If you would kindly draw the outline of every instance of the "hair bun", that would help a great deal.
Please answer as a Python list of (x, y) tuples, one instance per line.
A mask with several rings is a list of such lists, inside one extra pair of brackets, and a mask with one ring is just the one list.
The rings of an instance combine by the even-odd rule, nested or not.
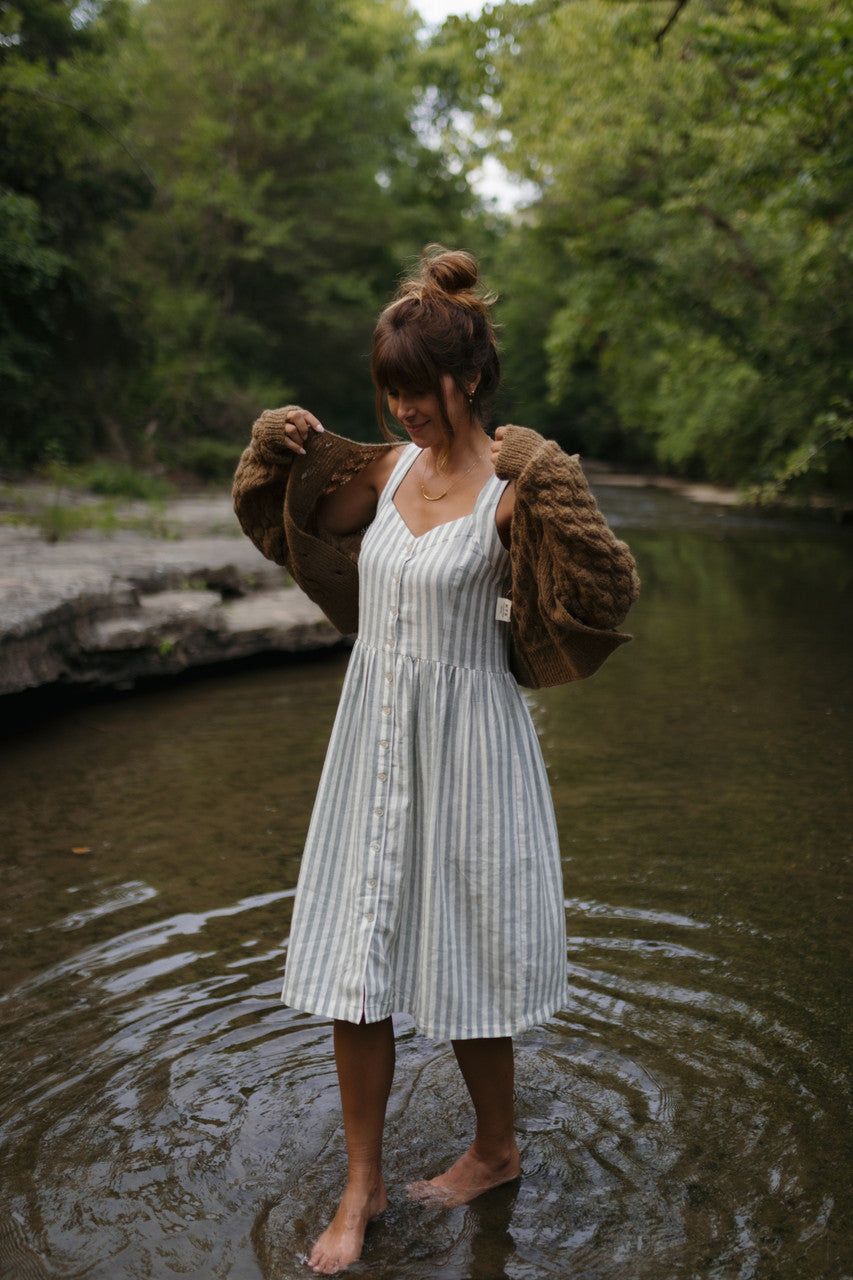
[(424, 284), (435, 286), (449, 295), (473, 289), (478, 282), (478, 270), (475, 258), (464, 250), (451, 251), (438, 244), (430, 244), (423, 251), (421, 263), (421, 279)]
[(441, 421), (449, 439), (454, 435), (445, 400), (444, 379), (447, 374), (465, 398), (471, 422), (482, 422), (484, 407), (497, 390), (501, 376), (495, 329), (489, 312), (495, 297), (481, 289), (476, 259), (464, 250), (449, 250), (438, 244), (427, 244), (415, 271), (401, 282), (396, 295), (380, 315), (374, 332), (371, 371), (376, 391), (376, 412), (380, 427), (389, 439), (385, 422), (385, 396), (391, 387), (435, 395), (441, 410)]

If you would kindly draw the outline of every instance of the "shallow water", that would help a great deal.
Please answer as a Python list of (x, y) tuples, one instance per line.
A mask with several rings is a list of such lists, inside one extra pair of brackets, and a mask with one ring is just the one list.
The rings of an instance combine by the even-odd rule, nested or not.
[[(571, 1005), (517, 1043), (518, 1128), (525, 1175), (520, 1182), (449, 1213), (406, 1203), (401, 1184), (435, 1172), (466, 1143), (471, 1118), (449, 1047), (426, 1041), (401, 1017), (386, 1152), (392, 1203), (353, 1272), (393, 1280), (774, 1278), (838, 1280), (853, 1273), (850, 1242), (848, 1036), (849, 931), (851, 538), (843, 531), (690, 506), (668, 494), (603, 491), (603, 503), (637, 550), (645, 592), (630, 624), (636, 637), (591, 681), (530, 696), (552, 781), (564, 855)], [(277, 999), (302, 840), (345, 665), (343, 657), (237, 673), (66, 711), (4, 743), (0, 763), (3, 802), (0, 1134), (0, 1277), (283, 1279), (309, 1274), (300, 1261), (335, 1202), (345, 1161), (328, 1024), (282, 1008)]]

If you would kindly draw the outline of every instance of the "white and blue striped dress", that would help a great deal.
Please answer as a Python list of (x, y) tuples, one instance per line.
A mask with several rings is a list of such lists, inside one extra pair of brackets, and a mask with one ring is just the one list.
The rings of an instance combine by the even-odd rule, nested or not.
[(508, 665), (509, 625), (495, 616), (508, 582), (509, 557), (498, 536), (494, 513), (505, 484), (492, 476), (481, 490), (473, 512), (414, 537), (393, 502), (397, 488), (420, 451), (411, 444), (402, 450), (362, 544), (359, 561), (360, 620), (309, 828), (298, 884), (282, 999), (297, 1009), (354, 1022), (379, 1020), (395, 1012), (407, 1012), (424, 1034), (439, 1039), (513, 1035), (543, 1020), (566, 1003), (566, 949), (563, 889), (556, 826), (544, 765), (531, 717)]

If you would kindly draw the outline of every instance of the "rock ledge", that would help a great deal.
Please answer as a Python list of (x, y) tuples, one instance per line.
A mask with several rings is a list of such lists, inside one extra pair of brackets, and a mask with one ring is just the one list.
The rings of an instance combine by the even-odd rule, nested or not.
[[(248, 540), (237, 535), (196, 535), (190, 499), (182, 499), (179, 516), (194, 530), (193, 536), (158, 540), (123, 531), (112, 538), (87, 534), (49, 545), (31, 528), (0, 526), (0, 694), (12, 694), (54, 683), (126, 688), (142, 677), (178, 674), (186, 669), (269, 652), (314, 652), (341, 643), (341, 636), (298, 588), (288, 585), (284, 571), (264, 559)], [(226, 497), (216, 505), (217, 520), (238, 532)], [(211, 499), (205, 497), (205, 512), (210, 511)]]

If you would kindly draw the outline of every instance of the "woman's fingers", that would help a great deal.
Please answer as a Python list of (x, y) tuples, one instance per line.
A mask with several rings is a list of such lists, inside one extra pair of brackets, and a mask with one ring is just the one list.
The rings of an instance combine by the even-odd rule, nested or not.
[(285, 411), (285, 431), (288, 447), (301, 455), (305, 453), (304, 443), (311, 431), (323, 432), (323, 426), (313, 413), (298, 406), (288, 406)]

